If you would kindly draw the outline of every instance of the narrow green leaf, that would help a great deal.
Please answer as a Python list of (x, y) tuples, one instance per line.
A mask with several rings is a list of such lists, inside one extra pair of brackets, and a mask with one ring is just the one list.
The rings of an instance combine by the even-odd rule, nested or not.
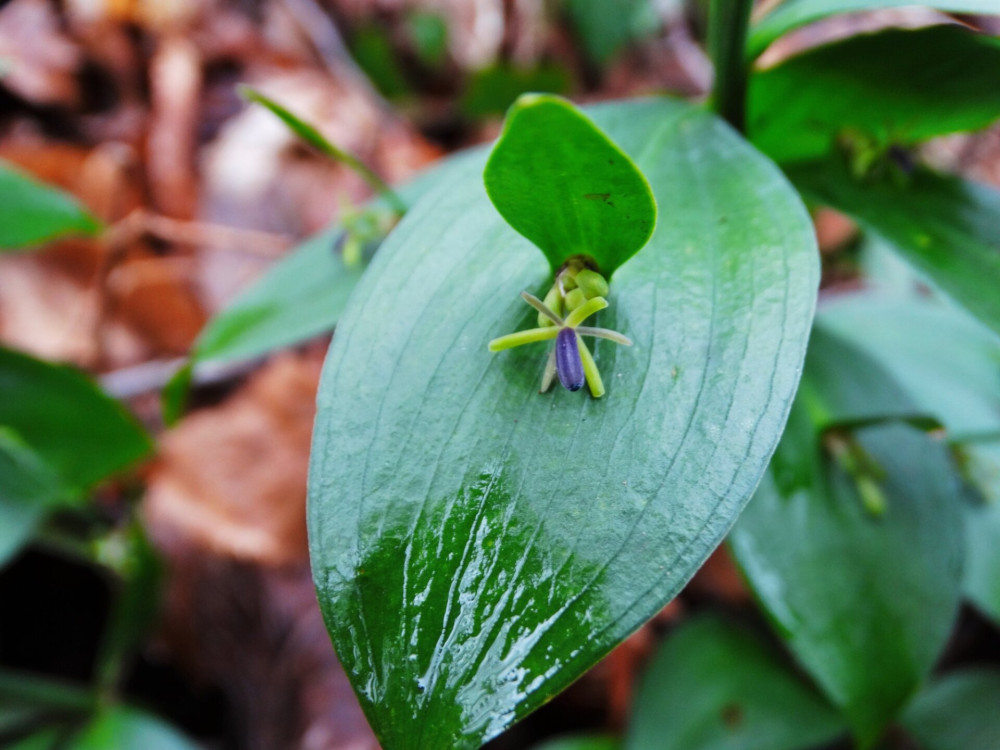
[(1000, 117), (1000, 39), (975, 33), (959, 26), (940, 26), (909, 30), (893, 29), (854, 37), (815, 48), (753, 76), (749, 90), (749, 134), (752, 142), (780, 163), (817, 159), (830, 153), (842, 138), (863, 139), (865, 147), (885, 150), (894, 145), (912, 145), (940, 135), (982, 129)]
[(913, 0), (784, 0), (753, 26), (749, 41), (749, 55), (756, 57), (777, 38), (794, 29), (830, 16), (844, 13), (868, 11), (886, 8), (894, 8), (918, 5), (929, 6), (946, 12), (998, 14), (1000, 10), (995, 0), (933, 0), (916, 4)]
[(620, 750), (621, 744), (616, 738), (596, 735), (574, 735), (557, 738), (534, 747), (533, 750)]
[(531, 94), (522, 96), (509, 111), (503, 131), (492, 152), (483, 175), (490, 200), (506, 221), (542, 251), (555, 271), (570, 257), (581, 253), (594, 259), (606, 278), (647, 243), (656, 223), (656, 203), (646, 179), (627, 155), (567, 100), (551, 96)]
[(221, 314), (213, 319), (199, 337), (193, 355), (196, 361), (227, 362), (251, 358), (331, 330), (339, 317), (350, 294), (361, 275), (364, 267), (348, 268), (336, 247), (344, 232), (338, 228), (332, 228), (310, 238), (270, 269), (267, 274), (246, 290)]
[(5, 746), (9, 750), (63, 750), (66, 745), (66, 738), (69, 729), (49, 728), (36, 732)]
[(60, 498), (59, 480), (49, 467), (8, 428), (0, 427), (0, 567), (10, 560), (30, 538), (32, 534)]
[(97, 697), (95, 693), (85, 688), (22, 672), (0, 670), (0, 731), (19, 730), (36, 726), (41, 722), (59, 718), (64, 720), (82, 717), (93, 711), (97, 703)]
[(802, 750), (826, 744), (847, 731), (840, 717), (815, 689), (795, 673), (786, 659), (750, 632), (712, 617), (704, 617), (687, 622), (668, 638), (648, 666), (639, 688), (624, 750)]
[(861, 182), (852, 179), (841, 160), (833, 160), (790, 168), (786, 172), (806, 198), (842, 211), (887, 242), (931, 283), (1000, 334), (1000, 296), (995, 292), (1000, 286), (1000, 191), (967, 181), (919, 170), (912, 174), (907, 184), (900, 186), (887, 181)]
[(918, 695), (902, 717), (902, 724), (920, 744), (921, 750), (996, 750), (1000, 745), (1000, 712), (996, 711), (1000, 703), (1000, 670), (969, 669), (950, 674), (932, 683)]
[(58, 475), (62, 492), (78, 494), (112, 474), (128, 467), (147, 455), (153, 449), (150, 438), (121, 405), (105, 394), (84, 374), (72, 368), (39, 360), (18, 352), (0, 347), (0, 424), (12, 429), (37, 456)]
[[(912, 427), (891, 423), (853, 431), (851, 438), (863, 453), (870, 473), (851, 475), (823, 449), (806, 397), (798, 400), (766, 477), (730, 536), (732, 549), (758, 598), (793, 652), (834, 703), (842, 709), (862, 747), (869, 747), (930, 671), (951, 629), (959, 600), (964, 542), (958, 489), (946, 449)], [(865, 478), (877, 487), (885, 507), (880, 515), (873, 515), (859, 492)], [(842, 347), (841, 358), (824, 362), (837, 370), (827, 378), (850, 374), (859, 360)], [(811, 348), (802, 384), (809, 393)], [(883, 407), (875, 402), (871, 410), (877, 414)]]
[(114, 706), (104, 710), (83, 730), (71, 741), (69, 750), (107, 750), (111, 748), (118, 750), (196, 750), (197, 745), (167, 723), (143, 711), (125, 706)]
[(601, 106), (588, 112), (643, 168), (666, 210), (648, 247), (619, 269), (598, 325), (622, 331), (636, 342), (632, 348), (597, 339), (593, 352), (608, 387), (601, 401), (563, 390), (540, 396), (537, 385), (547, 362), (545, 343), (492, 355), (488, 340), (533, 324), (538, 314), (519, 297), (526, 290), (538, 295), (551, 280), (550, 263), (500, 219), (481, 186), (481, 162), (468, 164), (412, 210), (382, 247), (348, 305), (324, 369), (310, 468), (309, 526), (312, 564), (320, 602), (339, 655), (385, 750), (476, 748), (568, 685), (676, 594), (726, 533), (759, 479), (781, 432), (804, 355), (819, 274), (812, 228), (801, 204), (775, 167), (718, 119), (690, 105), (663, 99)]
[(0, 160), (0, 252), (41, 244), (65, 235), (73, 234), (96, 235), (101, 229), (100, 223), (82, 208), (74, 198), (63, 191), (42, 183)]
[(334, 145), (314, 127), (272, 99), (248, 86), (244, 85), (239, 87), (239, 93), (247, 100), (260, 104), (277, 116), (300, 138), (324, 155), (347, 166), (363, 178), (376, 193), (382, 197), (400, 213), (405, 213), (406, 206), (390, 187), (371, 168), (355, 155)]

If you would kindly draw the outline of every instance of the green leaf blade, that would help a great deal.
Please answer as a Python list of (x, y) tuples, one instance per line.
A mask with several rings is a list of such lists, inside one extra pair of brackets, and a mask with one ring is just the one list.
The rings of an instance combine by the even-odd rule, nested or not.
[(955, 672), (933, 682), (919, 694), (904, 714), (901, 723), (921, 745), (922, 750), (952, 750), (957, 747), (966, 750), (992, 750), (1000, 745), (1000, 716), (996, 709), (1000, 702), (1000, 671), (981, 668)]
[(23, 546), (61, 496), (58, 478), (46, 464), (8, 428), (0, 428), (0, 567), (6, 564)]
[(911, 0), (785, 0), (753, 25), (748, 43), (750, 57), (757, 57), (766, 47), (783, 34), (810, 23), (838, 14), (920, 5), (929, 6), (945, 12), (995, 14), (1000, 13), (995, 0), (934, 0), (918, 4)]
[(484, 176), (487, 192), (500, 214), (520, 233), (540, 248), (555, 271), (572, 255), (582, 254), (593, 258), (607, 277), (646, 244), (656, 224), (656, 204), (648, 183), (631, 159), (566, 100), (548, 95), (530, 94), (522, 96), (509, 111), (504, 130), (487, 164)]
[(915, 171), (905, 186), (900, 187), (884, 181), (860, 182), (852, 178), (841, 160), (832, 159), (821, 162), (799, 165), (787, 170), (789, 177), (807, 198), (845, 213), (887, 242), (926, 279), (996, 332), (1000, 334), (1000, 296), (994, 292), (1000, 285), (1000, 191), (975, 183), (922, 170)]
[(809, 50), (752, 77), (748, 95), (748, 131), (752, 142), (781, 164), (805, 161), (828, 156), (842, 136), (865, 137), (870, 145), (887, 150), (891, 145), (908, 146), (945, 134), (980, 130), (1000, 118), (1000, 40), (956, 26), (935, 26), (912, 30), (893, 29), (853, 37)]
[(535, 312), (520, 299), (520, 291), (538, 292), (551, 278), (550, 264), (498, 217), (481, 186), (479, 165), (473, 163), (412, 210), (387, 241), (356, 289), (331, 348), (320, 392), (310, 471), (310, 549), (319, 598), (334, 645), (386, 750), (476, 747), (559, 692), (676, 594), (726, 532), (752, 490), (778, 438), (798, 379), (818, 281), (817, 256), (808, 215), (777, 171), (717, 118), (676, 102), (651, 101), (591, 109), (594, 120), (640, 161), (662, 204), (673, 207), (645, 250), (620, 269), (598, 324), (621, 331), (636, 342), (629, 348), (598, 340), (594, 352), (609, 388), (601, 401), (563, 391), (542, 396), (536, 392), (545, 361), (544, 344), (490, 355), (485, 344), (499, 335), (531, 325)]
[(736, 747), (746, 750), (796, 750), (824, 745), (846, 731), (842, 719), (813, 687), (796, 674), (784, 658), (753, 633), (713, 617), (704, 617), (687, 622), (671, 634), (650, 662), (638, 690), (628, 737), (623, 750), (725, 750)]
[(152, 451), (151, 439), (120, 404), (105, 394), (86, 376), (76, 369), (43, 361), (0, 346), (0, 425), (9, 428), (58, 475), (62, 490), (70, 494), (80, 494), (111, 474), (129, 467)]
[(5, 163), (0, 161), (0, 252), (19, 249), (44, 243), (69, 234), (96, 235), (101, 229), (100, 223), (92, 216), (71, 196), (63, 191), (37, 181), (33, 178)]
[[(960, 598), (964, 538), (957, 483), (946, 449), (910, 426), (891, 422), (852, 431), (852, 437), (882, 476), (877, 480), (888, 506), (880, 517), (866, 510), (855, 480), (823, 450), (808, 398), (816, 391), (811, 368), (836, 369), (826, 380), (849, 379), (864, 356), (838, 341), (839, 357), (817, 358), (814, 348), (828, 345), (823, 335), (813, 335), (799, 398), (766, 477), (730, 536), (732, 549), (757, 596), (797, 658), (844, 713), (863, 747), (869, 747), (930, 671), (950, 631)], [(883, 371), (887, 384), (873, 393), (906, 399), (905, 392)], [(877, 416), (892, 415), (874, 398), (869, 413)], [(860, 387), (872, 382), (870, 377), (852, 381)]]

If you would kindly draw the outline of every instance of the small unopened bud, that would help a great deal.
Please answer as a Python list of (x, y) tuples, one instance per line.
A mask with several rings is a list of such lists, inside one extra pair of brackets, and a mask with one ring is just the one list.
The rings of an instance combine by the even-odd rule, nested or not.
[[(560, 318), (563, 314), (563, 299), (557, 286), (553, 286), (546, 295), (544, 299), (544, 304)], [(543, 313), (539, 312), (537, 319), (539, 327), (553, 326), (557, 324)]]
[(606, 280), (598, 273), (589, 269), (582, 269), (577, 273), (575, 278), (578, 288), (583, 292), (587, 299), (598, 297), (607, 297), (609, 290), (609, 286)]
[(588, 300), (582, 289), (576, 288), (566, 294), (565, 299), (565, 306), (567, 311), (571, 311), (576, 309), (582, 305)]

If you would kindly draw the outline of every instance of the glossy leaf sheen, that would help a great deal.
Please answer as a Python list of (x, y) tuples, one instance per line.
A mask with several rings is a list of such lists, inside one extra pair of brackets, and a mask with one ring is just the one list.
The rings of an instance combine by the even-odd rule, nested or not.
[(748, 96), (750, 140), (779, 163), (821, 158), (833, 150), (838, 137), (847, 129), (865, 135), (881, 146), (914, 144), (939, 135), (982, 129), (1000, 117), (1000, 40), (955, 26), (940, 26), (911, 30), (892, 29), (854, 37), (810, 50), (752, 77)]
[(593, 108), (592, 118), (639, 162), (663, 206), (669, 207), (648, 247), (619, 270), (596, 324), (622, 331), (636, 342), (632, 348), (597, 340), (594, 353), (609, 388), (601, 401), (559, 389), (543, 396), (536, 393), (546, 359), (545, 344), (490, 354), (488, 340), (533, 325), (536, 314), (519, 296), (524, 289), (538, 294), (551, 282), (551, 268), (534, 247), (500, 220), (481, 187), (480, 166), (474, 163), (415, 207), (386, 242), (357, 288), (332, 345), (320, 391), (310, 471), (310, 549), (321, 606), (342, 662), (385, 749), (475, 748), (560, 691), (673, 597), (723, 537), (752, 491), (781, 432), (800, 368), (815, 299), (817, 256), (808, 215), (777, 170), (720, 121), (700, 110), (667, 99)]
[(692, 620), (671, 634), (647, 667), (636, 697), (625, 750), (800, 750), (827, 743), (847, 730), (838, 714), (811, 685), (798, 676), (783, 657), (750, 632), (712, 617)]
[(917, 5), (929, 6), (947, 12), (995, 14), (1000, 13), (996, 0), (932, 0), (918, 3), (913, 0), (783, 0), (783, 2), (753, 25), (748, 43), (751, 56), (756, 57), (772, 42), (780, 36), (798, 27), (838, 14)]
[(885, 240), (929, 281), (995, 331), (1000, 333), (1000, 270), (1000, 191), (967, 181), (919, 170), (912, 175), (907, 185), (899, 187), (888, 182), (863, 183), (853, 180), (838, 159), (789, 169), (787, 173), (805, 197), (842, 211)]
[(75, 199), (63, 191), (40, 182), (4, 162), (0, 162), (0, 252), (40, 244), (67, 234), (96, 234), (100, 229), (100, 223), (86, 212)]
[(920, 744), (921, 750), (996, 750), (1000, 745), (1000, 712), (996, 711), (1000, 703), (1000, 670), (969, 669), (950, 674), (932, 683), (920, 693), (904, 714), (901, 723)]
[(126, 468), (148, 454), (152, 446), (148, 436), (123, 407), (101, 391), (87, 376), (75, 369), (42, 361), (8, 349), (0, 349), (0, 425), (13, 429), (28, 447), (58, 475), (62, 490), (69, 493), (80, 493), (113, 473)]
[[(911, 426), (890, 424), (853, 431), (854, 438), (885, 473), (880, 485), (888, 504), (884, 515), (874, 518), (863, 506), (853, 479), (820, 452), (815, 426), (803, 401), (798, 401), (766, 477), (730, 536), (733, 551), (754, 591), (795, 655), (836, 705), (843, 709), (863, 747), (870, 745), (931, 669), (950, 631), (959, 600), (963, 539), (957, 488), (946, 450)], [(843, 356), (839, 372), (849, 373), (855, 362)], [(802, 387), (806, 389), (810, 373), (808, 361)]]
[(601, 272), (607, 277), (646, 244), (655, 226), (657, 208), (648, 182), (625, 153), (568, 101), (553, 96), (530, 94), (521, 97), (508, 112), (503, 131), (483, 172), (488, 195), (504, 219), (542, 251), (555, 271), (571, 256), (583, 253), (596, 261)]

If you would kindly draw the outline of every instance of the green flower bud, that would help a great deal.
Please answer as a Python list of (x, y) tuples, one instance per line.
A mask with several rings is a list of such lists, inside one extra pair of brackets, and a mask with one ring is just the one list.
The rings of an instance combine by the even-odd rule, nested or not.
[(589, 269), (582, 269), (577, 273), (575, 278), (578, 288), (582, 290), (587, 299), (598, 297), (606, 297), (609, 290), (609, 286), (606, 280), (598, 273)]
[(584, 304), (588, 300), (582, 289), (577, 288), (568, 292), (565, 297), (565, 306), (567, 311), (572, 311)]
[[(563, 299), (559, 291), (558, 287), (554, 285), (545, 296), (544, 303), (553, 312), (558, 316), (562, 317), (563, 313)], [(540, 312), (538, 312), (538, 327), (554, 326), (556, 324), (548, 317)]]

